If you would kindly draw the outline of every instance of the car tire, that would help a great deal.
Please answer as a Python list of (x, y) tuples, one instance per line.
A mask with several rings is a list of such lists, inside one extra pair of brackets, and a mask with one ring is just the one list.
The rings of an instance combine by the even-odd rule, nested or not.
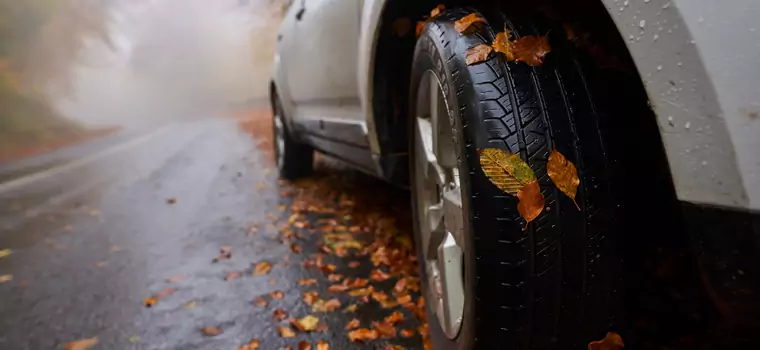
[[(484, 15), (472, 9), (448, 9), (425, 24), (415, 48), (410, 85), (410, 166), (415, 228), (423, 291), (426, 297), (430, 335), (434, 349), (579, 349), (615, 330), (622, 268), (622, 254), (619, 248), (619, 199), (613, 188), (618, 182), (616, 153), (604, 147), (613, 136), (604, 126), (602, 109), (588, 87), (586, 73), (579, 65), (575, 47), (568, 42), (560, 26), (536, 30), (547, 22), (515, 25), (499, 13)], [(433, 251), (424, 243), (423, 228), (428, 218), (421, 197), (427, 196), (416, 178), (420, 171), (415, 165), (423, 156), (415, 142), (423, 143), (417, 123), (424, 98), (420, 97), (430, 73), (440, 82), (451, 130), (449, 134), (454, 145), (461, 195), (464, 305), (461, 326), (456, 332), (446, 331), (433, 310), (437, 301), (430, 300), (431, 290), (441, 289), (439, 282), (429, 280), (430, 269), (425, 262), (425, 251)], [(528, 225), (517, 211), (518, 199), (496, 187), (482, 171), (477, 149), (498, 147), (519, 155), (535, 173), (545, 200), (545, 210)], [(467, 66), (465, 59), (466, 51), (479, 44), (490, 45), (505, 25), (517, 37), (524, 35), (548, 35), (553, 50), (541, 66), (532, 67), (520, 62), (507, 62), (502, 54), (492, 52), (486, 61)], [(578, 167), (580, 182), (576, 199), (580, 209), (553, 184), (547, 173), (547, 157), (555, 148)], [(472, 32), (458, 33), (454, 27), (455, 21), (471, 13), (477, 13), (489, 21)], [(447, 130), (433, 130), (443, 136)]]
[(313, 167), (314, 149), (309, 145), (299, 142), (293, 138), (287, 125), (285, 116), (278, 96), (274, 95), (272, 103), (273, 117), (273, 142), (276, 164), (281, 178), (289, 180), (293, 180), (311, 175), (313, 172)]

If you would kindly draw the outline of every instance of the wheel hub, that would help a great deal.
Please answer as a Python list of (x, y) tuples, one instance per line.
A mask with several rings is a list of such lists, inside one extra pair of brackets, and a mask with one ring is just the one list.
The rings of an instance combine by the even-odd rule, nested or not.
[(418, 221), (427, 279), (427, 295), (428, 305), (436, 316), (446, 336), (451, 339), (456, 338), (461, 327), (464, 305), (464, 276), (463, 271), (464, 237), (463, 212), (456, 150), (454, 145), (452, 128), (445, 99), (438, 78), (429, 70), (423, 77), (418, 93), (415, 126), (415, 174)]
[(275, 150), (276, 162), (278, 170), (282, 170), (281, 167), (284, 162), (285, 146), (285, 138), (284, 122), (282, 117), (282, 113), (279, 105), (276, 105), (274, 112), (273, 121)]

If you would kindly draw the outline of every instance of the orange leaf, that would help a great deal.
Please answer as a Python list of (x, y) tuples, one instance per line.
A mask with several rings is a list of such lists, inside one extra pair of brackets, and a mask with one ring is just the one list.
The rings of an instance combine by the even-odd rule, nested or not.
[(274, 291), (270, 292), (270, 296), (274, 299), (281, 299), (284, 297), (284, 293), (282, 291), (278, 290), (276, 291)]
[(303, 294), (303, 298), (307, 305), (311, 306), (319, 298), (318, 293), (317, 291), (308, 291), (310, 292), (306, 292)]
[(324, 340), (323, 339), (319, 339), (317, 342), (316, 350), (329, 350), (330, 348), (329, 344)]
[(312, 347), (310, 343), (304, 340), (303, 340), (299, 342), (298, 346), (298, 350), (312, 350)]
[(506, 31), (498, 33), (493, 43), (492, 44), (494, 51), (499, 52), (505, 55), (507, 61), (512, 61), (515, 59), (514, 55), (512, 51), (511, 43), (509, 41), (509, 35), (510, 33), (508, 29), (504, 30)]
[(302, 251), (301, 247), (295, 244), (296, 243), (291, 243), (290, 247), (292, 251), (292, 252), (296, 253), (300, 253)]
[(300, 319), (291, 319), (291, 324), (299, 330), (303, 332), (304, 331), (308, 332), (317, 330), (319, 323), (319, 319), (312, 315), (308, 315)]
[(305, 279), (307, 278), (303, 278), (299, 280), (299, 285), (304, 286), (314, 285), (317, 284), (317, 280), (315, 278)]
[(155, 294), (155, 297), (160, 298), (170, 295), (175, 293), (177, 289), (175, 288), (165, 288), (167, 289), (162, 290)]
[(545, 56), (547, 54), (551, 51), (547, 36), (534, 36), (527, 36), (521, 37), (511, 42), (512, 52), (514, 53), (515, 61), (520, 62), (524, 62), (531, 66), (538, 66), (542, 64)]
[(482, 62), (488, 59), (489, 54), (492, 52), (492, 47), (488, 45), (484, 44), (480, 44), (476, 46), (469, 49), (466, 54), (466, 64), (471, 65)]
[(270, 263), (266, 261), (263, 261), (256, 264), (254, 270), (254, 274), (255, 276), (259, 276), (268, 274), (271, 270), (271, 263)]
[(524, 186), (517, 194), (517, 196), (520, 200), (518, 204), (518, 211), (521, 215), (528, 223), (532, 221), (543, 211), (545, 202), (539, 186), (537, 182), (533, 182)]
[(403, 316), (402, 312), (396, 311), (384, 319), (384, 322), (388, 323), (393, 324), (403, 321), (404, 316)]
[(353, 261), (348, 264), (348, 267), (352, 268), (356, 268), (360, 266), (360, 262), (358, 261)]
[(332, 282), (337, 282), (344, 278), (343, 277), (343, 276), (339, 274), (331, 274), (328, 276), (328, 280)]
[(158, 298), (154, 297), (148, 297), (143, 300), (143, 305), (147, 307), (151, 307), (158, 303)]
[(433, 18), (437, 16), (442, 12), (445, 10), (445, 5), (441, 4), (439, 4), (433, 9), (432, 9), (430, 13), (430, 17)]
[(372, 280), (377, 282), (384, 281), (390, 278), (391, 276), (379, 269), (374, 269), (371, 273), (370, 277)]
[(260, 341), (257, 339), (252, 339), (248, 344), (241, 346), (236, 350), (258, 350), (260, 346)]
[(97, 337), (92, 338), (88, 338), (75, 341), (69, 342), (65, 345), (65, 350), (87, 350), (91, 348), (99, 342)]
[(347, 330), (352, 330), (358, 328), (360, 325), (360, 320), (354, 318), (346, 325), (344, 329)]
[(279, 327), (278, 329), (279, 335), (283, 338), (292, 338), (296, 336), (296, 334), (291, 327), (287, 326), (283, 326), (285, 327)]
[(425, 24), (428, 22), (426, 21), (418, 21), (416, 25), (416, 37), (419, 37), (421, 34)]
[(268, 303), (267, 300), (261, 297), (257, 297), (254, 301), (254, 305), (261, 307), (266, 307)]
[(381, 337), (388, 338), (395, 338), (396, 336), (396, 330), (395, 328), (392, 324), (384, 322), (372, 322), (373, 326), (373, 329), (375, 329)]
[(406, 278), (402, 278), (398, 280), (394, 287), (394, 292), (397, 293), (402, 293), (406, 291), (407, 285), (407, 280)]
[(622, 339), (620, 335), (614, 332), (608, 332), (605, 337), (601, 340), (593, 341), (588, 344), (588, 350), (619, 350), (625, 347)]
[(229, 271), (231, 272), (227, 272), (227, 274), (225, 278), (226, 281), (231, 281), (240, 277), (240, 273), (233, 271)]
[(465, 32), (469, 27), (475, 23), (480, 22), (484, 22), (484, 18), (480, 17), (475, 13), (470, 14), (465, 16), (456, 21), (454, 25), (456, 31), (460, 33)]
[(548, 159), (547, 170), (549, 176), (557, 187), (564, 193), (571, 198), (580, 211), (580, 208), (575, 200), (575, 198), (580, 181), (578, 176), (578, 172), (573, 163), (568, 160), (561, 153), (554, 149)]
[(222, 330), (217, 327), (213, 326), (208, 326), (201, 329), (202, 333), (206, 336), (212, 337), (215, 336), (222, 334)]
[(354, 330), (348, 333), (348, 337), (352, 342), (363, 341), (369, 341), (376, 340), (379, 335), (376, 330), (372, 330), (365, 328), (359, 328), (361, 329)]
[(405, 338), (409, 338), (414, 336), (415, 335), (415, 331), (411, 329), (403, 329), (400, 331), (400, 335)]
[(282, 309), (278, 308), (273, 312), (273, 316), (276, 321), (281, 321), (288, 317), (288, 312)]

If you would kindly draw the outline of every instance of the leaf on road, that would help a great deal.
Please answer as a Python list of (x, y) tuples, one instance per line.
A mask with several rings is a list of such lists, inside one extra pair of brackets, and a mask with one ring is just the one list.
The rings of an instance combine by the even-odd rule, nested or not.
[(238, 272), (232, 271), (228, 271), (225, 277), (225, 281), (231, 281), (236, 279), (240, 277), (240, 273)]
[(518, 211), (521, 215), (528, 223), (532, 221), (543, 211), (545, 203), (544, 197), (541, 193), (540, 188), (537, 182), (533, 182), (526, 185), (517, 193), (517, 197), (519, 198)]
[(279, 327), (278, 329), (279, 335), (283, 338), (292, 338), (296, 336), (296, 334), (290, 326), (285, 326), (283, 327)]
[(268, 301), (265, 299), (261, 297), (257, 297), (254, 301), (254, 305), (257, 306), (261, 307), (265, 307), (268, 305)]
[(499, 52), (505, 55), (506, 61), (512, 61), (515, 59), (509, 39), (510, 31), (505, 28), (505, 31), (497, 34), (492, 46), (495, 52)]
[(394, 292), (397, 293), (403, 293), (406, 291), (407, 287), (407, 278), (400, 278), (396, 283), (394, 286)]
[(310, 343), (304, 340), (303, 340), (299, 342), (298, 346), (298, 350), (312, 350), (312, 347)]
[(461, 18), (454, 23), (455, 30), (459, 33), (462, 33), (466, 31), (474, 24), (479, 22), (484, 24), (485, 20), (476, 13), (471, 13)]
[(284, 294), (282, 291), (278, 290), (277, 290), (269, 293), (272, 298), (275, 299), (282, 299), (284, 298)]
[(153, 296), (151, 297), (145, 298), (142, 303), (146, 307), (151, 307), (158, 303), (158, 298), (157, 298)]
[(332, 282), (337, 282), (344, 278), (343, 277), (343, 276), (339, 274), (332, 274), (328, 275), (328, 280)]
[(518, 62), (524, 62), (531, 66), (538, 66), (542, 64), (544, 60), (544, 58), (551, 50), (548, 40), (548, 36), (538, 36), (532, 35), (530, 36), (523, 36), (511, 42), (511, 48), (514, 55), (514, 60)]
[(171, 205), (176, 203), (177, 201), (177, 199), (175, 198), (167, 198), (166, 201), (167, 204)]
[(252, 339), (248, 344), (240, 346), (237, 350), (259, 350), (260, 345), (260, 341), (257, 339)]
[(515, 195), (520, 199), (518, 206), (518, 211), (527, 223), (533, 220), (542, 212), (544, 205), (544, 198), (540, 191), (535, 175), (529, 166), (517, 155), (505, 150), (493, 148), (488, 148), (484, 149), (478, 149), (480, 156), (480, 162), (482, 170), (492, 183), (504, 192)]
[(295, 253), (301, 253), (302, 249), (301, 247), (294, 243), (291, 243), (290, 246), (292, 252)]
[(155, 297), (160, 298), (170, 295), (174, 294), (177, 290), (176, 288), (167, 288), (165, 289), (164, 289), (155, 294)]
[(402, 337), (406, 338), (410, 338), (414, 336), (415, 335), (415, 331), (411, 329), (403, 329), (399, 332)]
[(171, 283), (176, 283), (184, 281), (186, 278), (186, 276), (184, 275), (176, 275), (178, 276), (173, 276), (166, 279), (166, 282)]
[(395, 311), (384, 319), (384, 322), (392, 324), (395, 324), (400, 322), (403, 321), (404, 317), (402, 313), (398, 311)]
[(372, 322), (373, 329), (376, 330), (380, 337), (387, 338), (395, 338), (397, 333), (396, 329), (392, 324), (384, 322)]
[(301, 278), (299, 281), (299, 285), (304, 286), (316, 285), (317, 283), (317, 282), (316, 278)]
[(357, 328), (360, 327), (360, 320), (355, 318), (354, 318), (346, 325), (344, 329), (347, 330), (352, 330)]
[(254, 272), (254, 276), (259, 276), (268, 274), (271, 270), (271, 263), (270, 263), (266, 261), (261, 261), (255, 265)]
[(201, 330), (204, 336), (212, 337), (215, 336), (222, 334), (222, 330), (219, 328), (215, 326), (208, 326), (203, 328)]
[(88, 338), (75, 341), (69, 342), (65, 345), (65, 350), (87, 350), (91, 348), (99, 342), (97, 337), (92, 338)]
[(312, 312), (331, 312), (339, 308), (340, 308), (341, 304), (339, 300), (335, 298), (326, 301), (321, 299), (316, 301), (312, 306)]
[(330, 349), (330, 345), (325, 340), (321, 339), (320, 338), (317, 342), (316, 350), (328, 350)]
[(2, 249), (4, 250), (0, 250), (0, 259), (4, 258), (10, 255), (13, 252), (9, 249)]
[(378, 332), (373, 329), (361, 328), (352, 331), (348, 333), (348, 338), (349, 336), (350, 341), (354, 342), (363, 341), (369, 341), (376, 340), (379, 336)]
[(614, 332), (608, 332), (605, 337), (601, 340), (593, 341), (588, 344), (588, 350), (619, 350), (624, 348), (624, 344), (622, 339), (620, 335)]
[(575, 198), (580, 181), (576, 167), (563, 155), (555, 149), (548, 158), (547, 169), (548, 174), (551, 179), (558, 188), (569, 197), (571, 198), (578, 208), (580, 210)]
[(470, 48), (466, 53), (466, 64), (471, 65), (482, 62), (488, 59), (488, 57), (492, 51), (492, 47), (488, 45), (484, 44), (479, 44), (474, 47)]
[(310, 306), (314, 304), (319, 298), (318, 292), (316, 291), (309, 291), (303, 293), (303, 298), (306, 304)]
[(273, 312), (273, 316), (276, 321), (281, 321), (288, 317), (288, 312), (282, 309), (278, 308)]
[(370, 278), (374, 281), (379, 282), (384, 281), (390, 278), (391, 276), (383, 271), (379, 269), (373, 269), (371, 273)]
[(351, 312), (356, 312), (357, 308), (358, 310), (358, 305), (356, 304), (351, 304), (342, 311), (346, 313)]
[(352, 268), (356, 268), (360, 266), (361, 263), (358, 261), (353, 261), (348, 264), (348, 267)]
[(308, 315), (300, 319), (292, 319), (291, 322), (299, 331), (305, 332), (309, 332), (317, 330), (319, 323), (319, 319), (312, 315)]

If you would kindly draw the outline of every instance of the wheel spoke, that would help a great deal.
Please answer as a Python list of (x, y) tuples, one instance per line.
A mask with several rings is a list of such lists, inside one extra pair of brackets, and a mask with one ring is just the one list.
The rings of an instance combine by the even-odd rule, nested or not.
[(422, 164), (418, 164), (418, 169), (422, 170), (425, 179), (434, 181), (439, 185), (445, 184), (446, 180), (445, 174), (443, 170), (437, 162), (437, 158), (433, 151), (433, 132), (432, 125), (429, 119), (417, 117), (417, 139), (420, 144), (420, 147), (418, 155), (424, 155), (424, 157), (417, 157), (417, 162), (425, 162)]

